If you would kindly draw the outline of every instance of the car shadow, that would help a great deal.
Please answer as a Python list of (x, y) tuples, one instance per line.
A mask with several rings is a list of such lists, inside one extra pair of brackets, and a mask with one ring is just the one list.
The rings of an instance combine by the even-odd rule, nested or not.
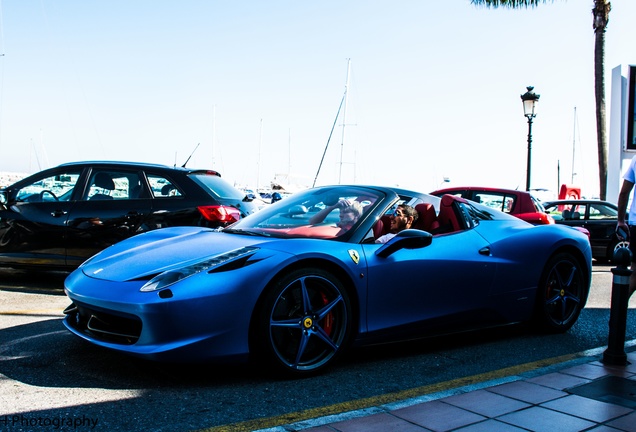
[[(235, 383), (247, 379), (257, 379), (257, 373), (248, 365), (227, 365), (189, 364), (185, 367), (181, 364), (160, 363), (137, 358), (91, 344), (70, 333), (63, 325), (61, 319), (47, 319), (0, 330), (0, 340), (9, 342), (0, 343), (0, 374), (29, 385), (45, 387), (101, 388), (110, 389), (152, 388), (167, 387), (224, 385), (229, 382)], [(55, 373), (41, 373), (47, 371)]]
[[(609, 322), (610, 310), (603, 308), (585, 308), (572, 328), (565, 333), (549, 334), (536, 329), (529, 323), (524, 323), (476, 330), (392, 343), (354, 348), (345, 355), (341, 363), (345, 367), (361, 368), (366, 363), (376, 369), (378, 362), (394, 362), (395, 358), (401, 357), (406, 360), (410, 358), (427, 358), (437, 355), (439, 359), (455, 359), (459, 362), (465, 363), (466, 373), (470, 373), (471, 363), (480, 364), (490, 356), (494, 356), (503, 361), (498, 367), (519, 364), (517, 353), (522, 353), (527, 362), (546, 359), (544, 351), (529, 351), (527, 347), (542, 344), (552, 347), (551, 357), (555, 358), (564, 355), (606, 346), (608, 339), (608, 332), (599, 332), (596, 323)], [(627, 340), (636, 339), (636, 310), (630, 309), (627, 315)], [(472, 353), (480, 350), (483, 359), (476, 358)], [(506, 351), (501, 351), (502, 343), (506, 345)], [(491, 351), (488, 346), (496, 347)], [(430, 368), (436, 369), (431, 363)]]
[(64, 295), (64, 281), (70, 272), (60, 271), (35, 271), (23, 270), (0, 268), (0, 290), (39, 294)]

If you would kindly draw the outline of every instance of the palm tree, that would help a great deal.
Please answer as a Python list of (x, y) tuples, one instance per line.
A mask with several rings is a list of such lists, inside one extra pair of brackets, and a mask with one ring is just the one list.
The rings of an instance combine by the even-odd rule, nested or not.
[[(607, 144), (606, 121), (605, 93), (604, 62), (605, 31), (608, 23), (611, 6), (610, 2), (606, 0), (593, 0), (595, 6), (592, 10), (593, 18), (593, 27), (595, 34), (594, 65), (596, 107), (597, 138), (598, 152), (600, 199), (605, 200), (607, 193)], [(471, 0), (472, 4), (496, 8), (500, 6), (515, 9), (533, 7), (543, 3), (552, 2), (555, 0)]]

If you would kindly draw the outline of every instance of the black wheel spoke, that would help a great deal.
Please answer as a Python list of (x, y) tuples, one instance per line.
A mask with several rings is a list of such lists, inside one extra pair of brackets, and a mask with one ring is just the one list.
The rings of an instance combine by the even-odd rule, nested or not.
[(574, 258), (567, 254), (563, 254), (552, 259), (546, 267), (546, 277), (543, 281), (542, 287), (544, 295), (543, 306), (544, 328), (554, 331), (564, 331), (571, 327), (578, 317), (585, 299), (584, 277), (582, 270)]
[(304, 314), (308, 314), (311, 313), (311, 302), (307, 288), (306, 283), (306, 278), (301, 278), (300, 280), (302, 297), (303, 311)]
[(301, 337), (299, 346), (295, 360), (293, 364), (291, 365), (294, 367), (298, 367), (298, 366), (301, 362), (303, 354), (304, 354), (308, 344), (310, 336), (307, 332), (301, 332)]
[(273, 320), (275, 319), (270, 320), (270, 326), (274, 327), (287, 328), (296, 328), (300, 329), (302, 324), (300, 320), (297, 318), (291, 318), (293, 319), (283, 320)]
[(324, 307), (316, 313), (317, 318), (320, 320), (324, 319), (332, 310), (336, 305), (342, 301), (344, 300), (340, 294), (339, 296)]
[(334, 350), (334, 351), (338, 349), (339, 345), (335, 344), (331, 337), (326, 333), (322, 327), (318, 326), (314, 332), (312, 333), (314, 334)]
[(564, 281), (562, 277), (561, 273), (557, 272), (557, 276), (559, 280), (560, 285), (563, 287), (570, 287), (572, 283), (572, 281), (576, 273), (576, 267), (572, 266), (570, 273), (567, 278), (567, 281)]
[(301, 373), (309, 373), (320, 370), (330, 363), (340, 351), (350, 331), (350, 308), (346, 294), (336, 278), (321, 270), (315, 268), (312, 272), (299, 270), (280, 285), (277, 292), (272, 298), (266, 323), (268, 331), (266, 335), (271, 351), (279, 365), (283, 365), (288, 372)]

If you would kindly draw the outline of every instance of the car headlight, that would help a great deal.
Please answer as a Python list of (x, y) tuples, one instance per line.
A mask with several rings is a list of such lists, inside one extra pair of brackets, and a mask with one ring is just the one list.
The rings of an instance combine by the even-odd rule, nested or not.
[(224, 264), (230, 261), (235, 260), (255, 252), (259, 248), (251, 247), (244, 247), (212, 257), (200, 262), (177, 269), (166, 271), (154, 277), (140, 288), (140, 292), (153, 292), (165, 288), (191, 276), (201, 272), (206, 271)]

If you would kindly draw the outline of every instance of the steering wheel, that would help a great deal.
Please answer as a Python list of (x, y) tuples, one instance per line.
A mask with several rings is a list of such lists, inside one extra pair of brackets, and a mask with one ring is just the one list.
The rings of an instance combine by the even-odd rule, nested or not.
[(58, 197), (50, 190), (42, 190), (40, 193), (41, 201), (44, 201), (44, 195), (48, 193), (49, 194), (53, 197), (55, 201), (59, 201)]

